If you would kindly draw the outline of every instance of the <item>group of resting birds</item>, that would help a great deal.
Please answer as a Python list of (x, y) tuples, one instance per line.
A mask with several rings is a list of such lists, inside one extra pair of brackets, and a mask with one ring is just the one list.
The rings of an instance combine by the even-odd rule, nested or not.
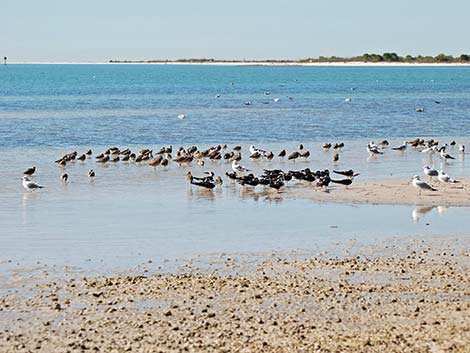
[[(432, 139), (426, 140), (419, 138), (409, 141), (404, 141), (401, 145), (391, 148), (392, 150), (404, 152), (409, 145), (415, 150), (421, 153), (431, 155), (435, 153), (439, 153), (440, 157), (446, 160), (451, 160), (456, 158), (446, 152), (447, 147), (455, 147), (456, 143), (454, 139), (450, 144), (445, 144), (439, 147), (439, 141)], [(371, 140), (367, 145), (367, 150), (370, 156), (378, 156), (384, 154), (384, 150), (388, 147), (389, 143), (386, 139), (376, 144)], [(465, 145), (459, 144), (458, 148), (460, 154), (465, 154)]]
[[(163, 147), (156, 152), (150, 149), (143, 149), (136, 153), (127, 148), (122, 150), (117, 147), (110, 147), (95, 156), (95, 162), (103, 165), (124, 162), (140, 165), (146, 164), (154, 168), (161, 167), (165, 168), (171, 163), (176, 163), (181, 166), (187, 166), (194, 162), (202, 168), (207, 160), (213, 161), (224, 160), (232, 163), (232, 173), (226, 173), (226, 177), (231, 180), (235, 180), (242, 185), (252, 186), (264, 185), (278, 190), (293, 178), (301, 180), (314, 181), (316, 186), (327, 187), (330, 182), (349, 185), (357, 174), (345, 175), (349, 178), (342, 180), (330, 180), (328, 171), (318, 171), (314, 173), (307, 169), (299, 171), (265, 170), (263, 175), (256, 177), (240, 164), (242, 157), (241, 146), (234, 146), (230, 152), (227, 145), (216, 145), (200, 151), (195, 145), (187, 148), (181, 147), (177, 150), (173, 158), (173, 146)], [(92, 158), (93, 153), (90, 148), (84, 153), (80, 154), (76, 151), (63, 155), (54, 162), (64, 171), (61, 176), (62, 182), (67, 183), (70, 175), (65, 171), (68, 165), (79, 162), (83, 163)], [(222, 184), (223, 180), (220, 176), (216, 178), (213, 172), (206, 172), (206, 175), (199, 177), (194, 176), (189, 172), (186, 177), (190, 184), (210, 189)], [(301, 143), (295, 152), (288, 153), (284, 148), (277, 156), (281, 159), (286, 158), (294, 163), (297, 158), (307, 159), (311, 154)], [(252, 144), (249, 148), (249, 160), (256, 160), (265, 159), (269, 161), (274, 158), (274, 152), (256, 148)], [(31, 179), (36, 170), (36, 166), (25, 170), (23, 178), (23, 186), (29, 192), (43, 187)], [(331, 148), (339, 152), (344, 146), (344, 142), (332, 144), (328, 143), (324, 144), (323, 149), (327, 150)], [(97, 174), (91, 168), (88, 172), (88, 178), (93, 179)], [(337, 152), (332, 160), (337, 161), (340, 156)]]

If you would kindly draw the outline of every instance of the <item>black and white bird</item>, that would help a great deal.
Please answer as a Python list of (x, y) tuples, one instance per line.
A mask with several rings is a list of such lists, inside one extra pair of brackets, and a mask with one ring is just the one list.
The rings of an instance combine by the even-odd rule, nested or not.
[(67, 173), (63, 173), (61, 176), (61, 180), (65, 183), (66, 183), (68, 179), (68, 175)]
[(44, 186), (42, 186), (29, 179), (29, 177), (25, 175), (24, 177), (23, 175), (22, 182), (23, 186), (27, 191), (31, 192), (38, 189), (44, 188)]
[(240, 163), (236, 160), (235, 159), (232, 163), (232, 169), (235, 173), (240, 174), (248, 171), (250, 170), (246, 168), (239, 164)]
[(423, 173), (431, 178), (430, 179), (431, 181), (433, 177), (437, 177), (438, 176), (438, 172), (437, 170), (433, 168), (428, 165), (425, 165), (423, 168)]
[(461, 144), (459, 146), (459, 151), (461, 154), (465, 154), (465, 145)]
[(428, 191), (438, 191), (430, 185), (424, 181), (422, 181), (418, 175), (414, 175), (412, 179), (412, 184), (415, 188), (419, 190), (419, 195), (421, 195), (421, 193), (423, 190)]
[(404, 141), (402, 145), (395, 147), (392, 148), (392, 150), (403, 151), (405, 151), (407, 147), (408, 143), (407, 141)]
[(446, 159), (444, 160), (451, 159), (455, 159), (455, 158), (447, 153), (446, 152), (446, 147), (444, 146), (442, 147), (441, 147), (439, 151), (440, 153), (441, 158)]
[(459, 181), (452, 178), (443, 171), (441, 169), (438, 173), (438, 180), (443, 183), (459, 183)]

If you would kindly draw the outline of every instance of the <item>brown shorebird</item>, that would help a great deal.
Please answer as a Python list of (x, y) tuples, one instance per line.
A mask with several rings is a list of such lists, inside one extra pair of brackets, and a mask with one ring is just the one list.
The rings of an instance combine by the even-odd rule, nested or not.
[(323, 144), (323, 149), (327, 150), (331, 148), (332, 146), (332, 144), (330, 143), (327, 143)]
[(339, 154), (337, 153), (335, 154), (334, 154), (333, 158), (333, 162), (337, 162), (339, 159)]
[(36, 167), (34, 166), (32, 167), (27, 169), (22, 173), (27, 176), (31, 176), (35, 173), (36, 169)]
[(288, 157), (288, 160), (294, 160), (294, 163), (295, 161), (299, 156), (300, 158), (300, 153), (297, 151), (290, 153)]

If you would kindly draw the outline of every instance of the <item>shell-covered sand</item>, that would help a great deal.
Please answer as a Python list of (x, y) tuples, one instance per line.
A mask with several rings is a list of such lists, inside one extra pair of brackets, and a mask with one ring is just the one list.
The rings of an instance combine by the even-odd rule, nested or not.
[(468, 240), (464, 237), (457, 240), (441, 239), (430, 241), (418, 238), (405, 244), (391, 244), (361, 249), (344, 256), (323, 255), (299, 258), (273, 256), (252, 266), (226, 255), (219, 257), (217, 269), (202, 269), (189, 262), (180, 272), (169, 274), (153, 272), (151, 261), (141, 273), (90, 278), (64, 276), (58, 280), (49, 280), (45, 277), (15, 282), (19, 290), (2, 291), (0, 298), (0, 352), (7, 352), (338, 352), (470, 352), (470, 256)]

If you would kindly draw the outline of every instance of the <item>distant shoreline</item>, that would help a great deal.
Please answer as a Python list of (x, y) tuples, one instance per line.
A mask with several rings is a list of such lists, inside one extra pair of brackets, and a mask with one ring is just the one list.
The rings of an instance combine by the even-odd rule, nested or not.
[(182, 65), (205, 66), (253, 66), (304, 67), (469, 67), (470, 63), (457, 62), (449, 63), (423, 63), (413, 62), (409, 63), (401, 62), (318, 62), (306, 63), (293, 61), (289, 62), (251, 61), (218, 61), (202, 62), (190, 61), (186, 62), (172, 61), (134, 61), (94, 62), (90, 62), (46, 61), (32, 61), (30, 62), (8, 62), (7, 65)]

